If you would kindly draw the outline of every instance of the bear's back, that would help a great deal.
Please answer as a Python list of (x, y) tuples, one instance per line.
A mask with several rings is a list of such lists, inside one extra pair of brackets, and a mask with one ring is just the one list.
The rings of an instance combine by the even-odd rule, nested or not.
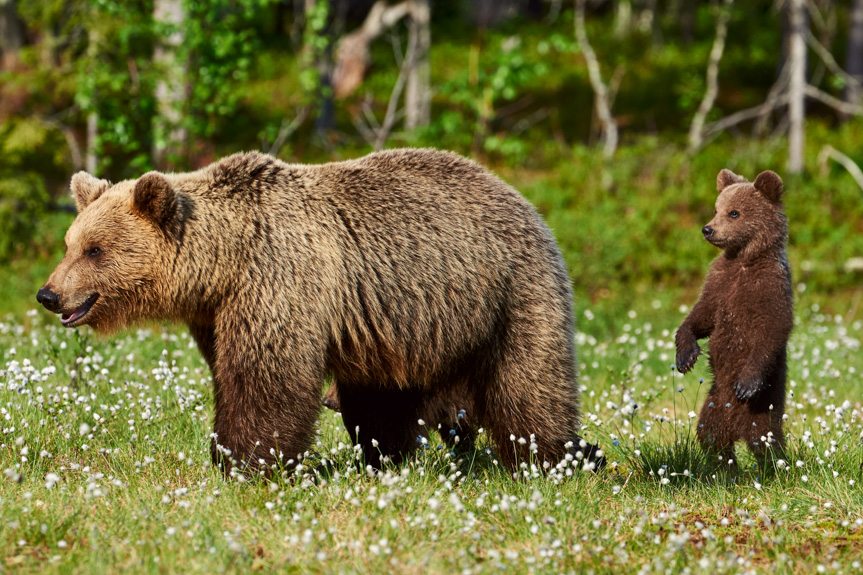
[[(430, 150), (392, 150), (351, 161), (306, 167), (302, 177), (309, 196), (328, 205), (335, 217), (342, 264), (340, 285), (344, 286), (346, 349), (375, 349), (372, 355), (391, 358), (379, 371), (395, 375), (397, 379), (417, 379), (457, 360), (455, 356), (467, 354), (495, 336), (514, 313), (548, 317), (549, 328), (571, 333), (571, 294), (568, 275), (553, 237), (534, 209), (517, 191), (480, 166), (455, 154)], [(423, 366), (422, 373), (399, 374), (401, 365), (410, 373), (412, 366)]]

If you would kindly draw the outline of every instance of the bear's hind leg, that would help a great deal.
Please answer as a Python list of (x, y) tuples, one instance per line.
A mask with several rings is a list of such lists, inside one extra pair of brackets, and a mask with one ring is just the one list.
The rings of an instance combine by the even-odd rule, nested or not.
[[(784, 397), (775, 397), (774, 389), (769, 387), (741, 406), (741, 416), (739, 424), (739, 430), (740, 438), (746, 441), (747, 446), (756, 458), (762, 461), (771, 456), (782, 457), (785, 443), (782, 428), (782, 423), (784, 411)], [(781, 392), (784, 396), (784, 387)]]
[(365, 458), (365, 463), (377, 469), (381, 468), (385, 458), (397, 464), (408, 454), (419, 445), (418, 437), (423, 430), (418, 423), (421, 399), (420, 392), (413, 390), (394, 390), (338, 382), (339, 401), (344, 423), (354, 445), (361, 445)]
[(715, 385), (705, 400), (699, 416), (697, 434), (702, 449), (709, 455), (717, 458), (721, 463), (723, 468), (736, 469), (737, 465), (734, 449), (734, 443), (738, 438), (736, 434), (737, 430), (732, 428), (731, 422), (735, 412), (739, 407), (739, 401), (733, 396), (733, 392), (725, 393)]
[(530, 462), (542, 468), (545, 464), (554, 465), (562, 459), (567, 452), (566, 443), (573, 442), (573, 451), (577, 450), (578, 412), (578, 393), (573, 342), (569, 339), (570, 329), (543, 315), (541, 307), (536, 313), (527, 314), (527, 319), (511, 319), (504, 335), (490, 355), (495, 360), (488, 371), (488, 380), (485, 390), (482, 422), (489, 430), (503, 464), (513, 472), (520, 464)]

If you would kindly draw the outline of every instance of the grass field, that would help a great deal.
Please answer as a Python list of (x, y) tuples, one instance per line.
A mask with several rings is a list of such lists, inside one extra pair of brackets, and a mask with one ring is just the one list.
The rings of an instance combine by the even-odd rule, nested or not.
[(784, 573), (853, 572), (863, 563), (863, 519), (861, 421), (863, 324), (854, 293), (824, 301), (803, 292), (797, 302), (798, 321), (791, 341), (786, 456), (762, 469), (741, 449), (741, 471), (730, 475), (694, 446), (694, 418), (708, 385), (704, 360), (685, 378), (672, 371), (674, 330), (685, 315), (679, 305), (645, 299), (618, 321), (579, 305), (579, 348), (585, 437), (603, 446), (610, 465), (599, 473), (579, 471), (578, 461), (546, 477), (528, 467), (515, 479), (498, 465), (482, 439), (475, 451), (453, 458), (434, 438), (405, 464), (379, 475), (359, 471), (338, 413), (322, 413), (318, 439), (301, 472), (285, 480), (228, 481), (208, 463), (212, 411), (210, 374), (188, 335), (180, 328), (157, 326), (105, 339), (94, 337), (88, 329), (64, 330), (53, 316), (36, 309), (0, 320), (0, 420), (0, 469), (0, 571), (84, 573), (143, 572), (466, 572), (721, 572), (766, 571)]

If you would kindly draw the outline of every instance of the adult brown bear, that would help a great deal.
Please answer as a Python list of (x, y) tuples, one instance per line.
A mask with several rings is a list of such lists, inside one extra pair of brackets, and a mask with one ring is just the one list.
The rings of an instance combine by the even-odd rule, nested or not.
[(295, 459), (308, 449), (315, 431), (322, 385), (330, 375), (338, 388), (344, 422), (353, 440), (362, 446), (367, 462), (379, 467), (382, 455), (397, 459), (411, 450), (425, 429), (417, 419), (463, 427), (486, 426), (503, 462), (511, 467), (532, 456), (537, 463), (557, 463), (576, 439), (579, 427), (571, 285), (554, 238), (530, 204), (512, 188), (480, 166), (457, 155), (427, 149), (386, 151), (355, 160), (321, 165), (289, 165), (262, 153), (239, 153), (191, 174), (150, 174), (114, 185), (80, 172), (71, 182), (79, 214), (66, 235), (67, 253), (37, 297), (69, 327), (88, 324), (103, 332), (144, 319), (173, 319), (187, 323), (213, 373), (215, 389), (214, 460), (228, 454), (225, 463), (261, 469), (280, 457)]

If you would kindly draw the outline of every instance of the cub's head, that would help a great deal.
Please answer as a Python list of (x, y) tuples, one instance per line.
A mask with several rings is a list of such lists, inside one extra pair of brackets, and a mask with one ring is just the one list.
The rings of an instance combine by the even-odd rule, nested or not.
[(70, 187), (79, 213), (65, 236), (66, 254), (43, 287), (37, 292), (37, 300), (50, 311), (61, 314), (61, 323), (67, 327), (90, 325), (101, 331), (108, 331), (155, 313), (158, 306), (152, 286), (165, 274), (165, 258), (177, 241), (178, 198), (168, 179), (159, 173), (151, 172), (134, 181), (126, 181), (115, 185), (80, 171), (72, 179)]
[(733, 255), (740, 253), (756, 254), (773, 245), (784, 243), (787, 235), (787, 222), (782, 210), (781, 198), (783, 193), (783, 184), (779, 176), (771, 171), (762, 172), (752, 183), (724, 168), (717, 176), (717, 189), (719, 193), (715, 206), (715, 216), (702, 230), (704, 236), (707, 241)]

